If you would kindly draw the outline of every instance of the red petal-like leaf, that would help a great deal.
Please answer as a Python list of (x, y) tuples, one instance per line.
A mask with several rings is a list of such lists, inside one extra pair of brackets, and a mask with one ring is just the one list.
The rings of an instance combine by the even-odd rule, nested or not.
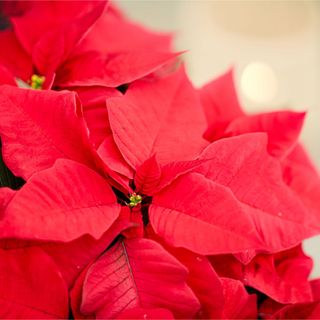
[(147, 194), (151, 194), (159, 182), (161, 175), (161, 169), (159, 165), (155, 156), (155, 155), (145, 161), (140, 167), (138, 167), (136, 172), (134, 181), (135, 183), (136, 189), (138, 193)]
[[(190, 173), (179, 178), (166, 188), (156, 195), (150, 208), (150, 221), (156, 232), (174, 246), (182, 246), (200, 254), (209, 254), (234, 253), (242, 247), (241, 251), (252, 248), (273, 252), (286, 249), (295, 245), (305, 238), (311, 236), (317, 232), (315, 220), (308, 216), (304, 207), (281, 180), (281, 173), (278, 162), (266, 153), (266, 140), (264, 134), (253, 134), (234, 138), (221, 140), (210, 146), (203, 154), (203, 159), (213, 159), (193, 169), (201, 174)], [(192, 225), (192, 231), (186, 226)]]
[(173, 160), (187, 160), (195, 158), (207, 143), (201, 138), (204, 127), (204, 117), (200, 110), (200, 106), (194, 91), (182, 68), (178, 71), (169, 77), (154, 81), (137, 81), (131, 85), (123, 98), (111, 98), (107, 102), (110, 124), (116, 144), (118, 145), (120, 151), (129, 164), (134, 168), (138, 167), (155, 153), (160, 164), (168, 163)]
[(297, 303), (308, 302), (312, 300), (312, 289), (311, 284), (308, 280), (312, 267), (312, 260), (303, 253), (300, 246), (271, 255), (259, 254), (253, 258), (249, 264), (244, 265), (240, 262), (232, 255), (211, 256), (210, 259), (219, 276), (233, 278), (241, 281), (246, 285), (254, 288), (275, 300), (282, 303)]
[(28, 248), (6, 251), (0, 250), (0, 313), (1, 319), (59, 319), (68, 317), (68, 293), (67, 288), (61, 276), (57, 267), (48, 256), (40, 248)]
[[(102, 13), (104, 9), (106, 1), (96, 1), (96, 3), (92, 10), (78, 18), (75, 19), (67, 24), (58, 27), (43, 34), (32, 49), (32, 58), (35, 65), (41, 74), (46, 74), (55, 71), (66, 59), (75, 47), (88, 31), (88, 30), (99, 17)], [(60, 9), (64, 11), (64, 8)]]
[[(154, 196), (153, 201), (149, 209), (149, 213), (150, 221), (156, 233), (162, 237), (169, 243), (174, 246), (183, 247), (200, 254), (217, 254), (235, 252), (250, 248), (260, 248), (264, 247), (262, 239), (256, 229), (254, 220), (249, 217), (253, 215), (260, 215), (259, 211), (252, 208), (248, 208), (236, 200), (231, 192), (225, 187), (207, 179), (199, 174), (192, 173), (181, 177), (176, 180), (169, 186)], [(247, 231), (245, 234), (243, 230)]]
[(243, 285), (240, 281), (226, 278), (220, 278), (223, 286), (225, 303), (224, 304), (223, 318), (228, 319), (257, 319), (257, 310), (256, 295), (249, 295)]
[(299, 304), (289, 305), (284, 307), (271, 316), (266, 316), (265, 319), (280, 319), (278, 320), (287, 319), (320, 319), (320, 303), (318, 302), (312, 302), (314, 303)]
[[(31, 55), (34, 47), (39, 40), (49, 32), (55, 31), (62, 27), (67, 27), (78, 21), (79, 34), (82, 31), (86, 32), (90, 25), (85, 23), (89, 20), (87, 16), (94, 15), (96, 8), (103, 9), (101, 7), (105, 5), (106, 1), (90, 1), (30, 1), (30, 5), (24, 13), (11, 18), (11, 22), (18, 38), (25, 50)], [(55, 51), (54, 43), (49, 45), (49, 47)], [(71, 30), (71, 34), (75, 31)]]
[(245, 284), (254, 288), (267, 295), (276, 301), (282, 303), (294, 303), (311, 302), (313, 298), (311, 285), (308, 280), (312, 267), (312, 259), (304, 255), (300, 245), (298, 247), (279, 253), (272, 255), (257, 255), (244, 269), (244, 274)]
[(148, 238), (158, 242), (171, 254), (176, 258), (188, 269), (189, 273), (187, 279), (187, 283), (199, 300), (201, 305), (201, 309), (197, 316), (203, 319), (220, 319), (222, 315), (224, 301), (222, 285), (215, 271), (207, 258), (207, 257), (195, 254), (182, 248), (175, 248), (167, 245), (162, 239), (157, 236), (149, 225), (146, 229), (146, 234)]
[(144, 77), (148, 75), (174, 59), (182, 53), (161, 52), (149, 50), (142, 51), (137, 49), (131, 52), (121, 52), (110, 54), (107, 57), (98, 53), (93, 53), (91, 52), (77, 56), (66, 64), (61, 72), (65, 74), (64, 79), (58, 79), (59, 86), (66, 88), (72, 86), (101, 86), (116, 87)]
[(165, 309), (149, 309), (135, 308), (137, 309), (132, 309), (124, 312), (120, 314), (117, 318), (118, 319), (174, 319), (174, 318), (171, 312)]
[(86, 123), (89, 130), (89, 134), (90, 140), (96, 149), (97, 149), (106, 137), (112, 134), (110, 127), (109, 122), (108, 114), (106, 104), (106, 99), (112, 97), (119, 97), (123, 95), (117, 90), (112, 88), (98, 87), (78, 87), (76, 88), (70, 88), (74, 91), (76, 91), (80, 99), (82, 105), (84, 118)]
[(283, 175), (285, 180), (288, 185), (296, 194), (302, 201), (309, 211), (311, 216), (315, 217), (320, 224), (320, 178), (319, 174), (311, 162), (306, 153), (301, 146), (298, 145), (288, 156), (287, 158), (282, 161)]
[(199, 93), (201, 100), (209, 126), (219, 123), (222, 123), (226, 124), (238, 117), (244, 115), (238, 99), (234, 82), (233, 77), (233, 69), (231, 69), (214, 80), (202, 87), (199, 91)]
[(7, 165), (13, 172), (17, 176), (27, 179), (34, 173), (52, 166), (56, 159), (61, 158), (67, 158), (93, 166), (94, 164), (91, 145), (89, 141), (81, 111), (81, 107), (78, 102), (74, 93), (47, 91), (38, 92), (40, 91), (16, 88), (11, 86), (2, 86), (0, 100), (0, 131), (3, 147), (3, 157)]
[(166, 51), (170, 51), (171, 42), (172, 38), (170, 34), (160, 33), (153, 32), (137, 24), (130, 21), (121, 14), (123, 13), (116, 9), (112, 4), (105, 13), (98, 20), (88, 34), (82, 41), (77, 49), (77, 52), (85, 52), (89, 50), (94, 50), (106, 54), (121, 52), (132, 51), (139, 49), (143, 50)]
[(302, 127), (305, 115), (305, 113), (301, 113), (286, 111), (281, 111), (279, 112), (265, 113), (249, 116), (240, 117), (231, 122), (227, 127), (225, 131), (225, 136), (234, 136), (251, 132), (266, 132), (268, 135), (268, 152), (272, 155), (281, 158), (285, 157), (292, 149), (296, 143)]
[(128, 165), (128, 164), (123, 157), (118, 148), (112, 136), (112, 134), (110, 134), (110, 135), (106, 137), (97, 150), (98, 154), (105, 164), (112, 170), (118, 173), (127, 178), (128, 182), (127, 184), (129, 183), (129, 179), (132, 179), (134, 175), (134, 172), (131, 166)]
[(123, 207), (119, 217), (103, 235), (99, 240), (97, 240), (88, 235), (83, 236), (80, 238), (67, 243), (50, 243), (41, 245), (41, 248), (49, 254), (54, 260), (58, 266), (64, 279), (67, 283), (69, 287), (73, 285), (76, 278), (79, 274), (91, 261), (95, 259), (103, 253), (120, 233), (133, 225), (129, 218), (130, 218), (129, 207)]
[(116, 202), (116, 198), (106, 180), (90, 169), (85, 166), (69, 160), (58, 160), (53, 167), (33, 175), (22, 189), (18, 191), (7, 206), (0, 221), (1, 237), (7, 238), (37, 239), (68, 242), (86, 234), (90, 234), (97, 239), (101, 237), (103, 233), (109, 229), (120, 213), (120, 207)]
[(12, 73), (14, 77), (27, 81), (32, 74), (32, 63), (31, 59), (23, 49), (20, 44), (12, 30), (6, 30), (0, 32), (0, 42), (4, 49), (0, 51), (0, 65), (5, 68)]
[(160, 245), (153, 241), (145, 239), (128, 239), (117, 243), (104, 254), (88, 271), (84, 284), (82, 296), (83, 297), (81, 310), (85, 314), (94, 314), (98, 317), (107, 318), (114, 318), (120, 316), (123, 311), (139, 308), (150, 309), (163, 308), (171, 311), (175, 317), (190, 318), (199, 310), (199, 303), (190, 289), (186, 284), (187, 270), (172, 256), (163, 249)]

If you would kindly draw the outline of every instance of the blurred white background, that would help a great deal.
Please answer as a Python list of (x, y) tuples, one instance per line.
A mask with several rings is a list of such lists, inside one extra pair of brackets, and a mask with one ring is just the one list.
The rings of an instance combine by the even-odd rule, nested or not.
[[(302, 139), (319, 169), (320, 166), (320, 1), (270, 1), (239, 0), (235, 1), (175, 0), (117, 0), (119, 5), (129, 17), (155, 30), (162, 31), (173, 31), (175, 35), (175, 49), (180, 50), (189, 50), (185, 57), (188, 72), (195, 85), (200, 86), (234, 66), (237, 86), (244, 109), (250, 112), (283, 108), (295, 110), (307, 110), (308, 114), (302, 135)], [(312, 277), (320, 277), (320, 237), (305, 241), (305, 250), (314, 257), (315, 267)]]

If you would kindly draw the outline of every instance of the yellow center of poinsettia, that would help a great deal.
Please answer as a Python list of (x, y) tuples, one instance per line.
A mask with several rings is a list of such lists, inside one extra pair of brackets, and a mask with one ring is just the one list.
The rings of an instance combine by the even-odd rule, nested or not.
[(44, 76), (40, 76), (35, 74), (33, 74), (31, 78), (30, 84), (31, 88), (32, 88), (36, 90), (41, 90), (42, 88), (42, 86), (45, 80), (45, 77)]
[(129, 207), (134, 207), (141, 203), (142, 201), (142, 196), (138, 194), (134, 193), (133, 193), (129, 196), (129, 200), (130, 202), (128, 204)]

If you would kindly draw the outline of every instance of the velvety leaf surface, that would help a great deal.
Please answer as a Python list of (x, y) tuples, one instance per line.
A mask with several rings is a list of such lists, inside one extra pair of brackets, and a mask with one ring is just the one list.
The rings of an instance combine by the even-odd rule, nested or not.
[(294, 303), (311, 302), (313, 298), (312, 289), (309, 281), (308, 280), (313, 264), (311, 258), (305, 256), (300, 246), (289, 250), (272, 255), (257, 255), (250, 264), (245, 267), (244, 274), (245, 284), (250, 286), (264, 293), (276, 301), (284, 304), (287, 303)]
[(99, 318), (114, 318), (120, 316), (123, 311), (137, 308), (152, 309), (160, 308), (169, 310), (173, 313), (175, 317), (190, 318), (199, 310), (199, 303), (190, 289), (186, 284), (187, 272), (186, 268), (154, 241), (145, 239), (127, 239), (129, 240), (119, 241), (102, 256), (88, 271), (83, 287), (81, 311), (85, 314), (94, 314)]
[(283, 175), (285, 181), (288, 185), (302, 201), (304, 205), (309, 209), (310, 215), (316, 218), (320, 223), (320, 178), (319, 174), (303, 149), (299, 144), (282, 162)]
[[(260, 134), (253, 134), (245, 136), (218, 141), (206, 149), (202, 155), (202, 159), (213, 159), (193, 169), (196, 173), (190, 173), (180, 177), (170, 185), (154, 196), (150, 211), (150, 221), (156, 232), (174, 246), (182, 246), (188, 249), (201, 254), (211, 254), (234, 253), (255, 248), (262, 251), (273, 252), (286, 249), (295, 245), (305, 238), (317, 232), (314, 220), (307, 215), (304, 207), (281, 180), (281, 173), (278, 162), (267, 154), (265, 136)], [(188, 229), (188, 225), (192, 225), (192, 233)]]
[[(255, 222), (249, 217), (252, 215), (260, 215), (259, 211), (252, 208), (248, 208), (235, 199), (232, 193), (225, 187), (207, 179), (199, 174), (193, 173), (178, 178), (171, 185), (154, 196), (153, 201), (149, 209), (149, 213), (150, 221), (156, 233), (162, 237), (169, 243), (174, 246), (180, 247), (181, 246), (199, 254), (218, 254), (230, 252), (236, 252), (250, 248), (262, 248), (264, 245), (261, 237), (255, 228)], [(188, 228), (191, 224), (193, 229)], [(242, 232), (246, 229), (246, 233)]]
[(220, 276), (236, 279), (241, 281), (246, 285), (256, 289), (276, 301), (283, 304), (288, 303), (295, 303), (310, 302), (313, 296), (311, 284), (308, 279), (312, 268), (312, 259), (306, 256), (302, 250), (300, 245), (296, 247), (288, 250), (273, 254), (257, 254), (248, 265), (244, 265), (231, 255), (211, 256), (210, 261)]
[(297, 142), (303, 124), (305, 113), (301, 113), (286, 111), (281, 111), (277, 112), (265, 113), (249, 116), (239, 117), (230, 123), (225, 130), (225, 136), (234, 136), (251, 132), (266, 132), (268, 135), (268, 151), (271, 155), (282, 158), (289, 153)]
[(172, 39), (171, 34), (159, 33), (153, 32), (135, 23), (130, 21), (118, 10), (117, 10), (113, 4), (109, 6), (107, 11), (101, 16), (77, 49), (77, 52), (84, 52), (89, 50), (93, 50), (107, 54), (118, 52), (134, 51), (138, 48), (142, 50), (169, 51), (170, 49)]
[(219, 123), (222, 128), (226, 124), (238, 117), (244, 115), (237, 96), (235, 85), (233, 79), (233, 69), (231, 69), (225, 73), (207, 84), (200, 89), (199, 93), (201, 100), (209, 126), (215, 124), (216, 128), (219, 127)]
[(23, 249), (12, 250), (6, 251), (0, 250), (0, 306), (0, 318), (5, 319), (59, 319), (68, 317), (68, 293), (67, 288), (56, 265), (52, 261), (40, 248), (25, 248)]
[(0, 65), (0, 85), (6, 84), (16, 86), (17, 84), (15, 79), (13, 75), (4, 65)]
[(159, 165), (155, 156), (155, 155), (148, 159), (139, 167), (137, 169), (134, 180), (137, 192), (137, 193), (146, 194), (152, 194), (152, 192), (155, 188), (159, 182), (161, 175), (161, 169)]
[(221, 278), (222, 286), (223, 286), (225, 303), (224, 304), (223, 318), (228, 319), (257, 319), (256, 295), (249, 295), (241, 282), (236, 280), (225, 278)]
[[(91, 25), (84, 23), (89, 21), (87, 14), (90, 18), (90, 14), (94, 16), (95, 10), (101, 10), (107, 1), (41, 1), (43, 2), (35, 1), (25, 10), (24, 14), (11, 18), (11, 23), (13, 24), (14, 30), (19, 40), (27, 52), (31, 55), (34, 47), (41, 38), (46, 36), (48, 32), (53, 32), (60, 29), (58, 28), (72, 26), (73, 22), (77, 21), (78, 23), (79, 33), (85, 31)], [(71, 35), (75, 30), (71, 30)], [(54, 46), (50, 47), (55, 50)]]
[(58, 160), (53, 167), (33, 175), (22, 189), (18, 190), (4, 211), (0, 225), (1, 235), (4, 239), (13, 237), (25, 239), (36, 239), (58, 241), (70, 241), (88, 233), (98, 240), (106, 230), (107, 231), (120, 214), (120, 207), (116, 202), (116, 198), (106, 180), (90, 169), (85, 166), (69, 160)]
[(149, 309), (135, 308), (137, 309), (132, 309), (121, 313), (117, 318), (118, 319), (174, 319), (173, 315), (172, 314), (169, 310), (163, 309)]
[(86, 267), (80, 274), (76, 279), (75, 283), (70, 292), (70, 304), (72, 312), (73, 315), (75, 319), (92, 319), (92, 316), (87, 316), (81, 313), (80, 311), (82, 300), (83, 284), (86, 277), (88, 271), (94, 262), (93, 260), (93, 262), (87, 265)]
[(116, 87), (144, 77), (176, 58), (181, 53), (176, 53), (147, 50), (135, 49), (134, 51), (113, 53), (106, 56), (100, 53), (92, 52), (76, 56), (63, 67), (62, 73), (67, 75), (62, 78), (58, 79), (59, 86), (66, 88), (72, 86), (101, 86)]
[(157, 81), (137, 81), (130, 86), (123, 98), (111, 98), (107, 102), (110, 124), (116, 144), (126, 161), (135, 169), (155, 153), (160, 164), (168, 163), (173, 160), (188, 160), (196, 157), (206, 144), (201, 137), (204, 129), (204, 117), (200, 110), (200, 106), (194, 91), (182, 68), (172, 75)]
[[(0, 42), (5, 49), (0, 51), (0, 66), (6, 68), (14, 77), (19, 78), (25, 81), (29, 79), (32, 74), (32, 63), (31, 59), (21, 46), (14, 33), (12, 30), (6, 30), (4, 31), (0, 31)], [(2, 79), (1, 84), (5, 83)]]
[(304, 304), (300, 304), (288, 305), (284, 307), (272, 315), (270, 316), (266, 316), (265, 319), (319, 319), (320, 315), (320, 303), (318, 302), (311, 302), (313, 303)]
[(89, 134), (90, 140), (96, 149), (97, 149), (106, 137), (112, 134), (110, 127), (109, 122), (108, 114), (106, 104), (106, 99), (113, 97), (119, 97), (123, 95), (117, 90), (112, 88), (100, 87), (76, 87), (74, 88), (70, 88), (70, 90), (76, 91), (80, 99), (82, 106), (84, 118), (87, 126), (89, 130)]
[(52, 166), (56, 159), (61, 158), (67, 158), (81, 162), (93, 166), (94, 162), (92, 154), (92, 148), (88, 138), (79, 102), (78, 102), (74, 93), (47, 91), (40, 91), (16, 88), (11, 86), (2, 86), (0, 100), (0, 133), (2, 141), (3, 158), (8, 166), (13, 172), (17, 176), (27, 179), (34, 173)]
[[(211, 179), (228, 187), (240, 201), (246, 204), (277, 216), (281, 219), (295, 222), (299, 222), (305, 226), (307, 234), (309, 231), (311, 236), (313, 232), (312, 229), (318, 229), (317, 217), (313, 214), (307, 213), (302, 203), (291, 190), (287, 187), (282, 178), (282, 174), (279, 162), (269, 156), (266, 150), (267, 142), (265, 134), (249, 134), (227, 139), (220, 140), (210, 145), (201, 155), (200, 159), (212, 159), (212, 162), (207, 162), (202, 166), (197, 167), (196, 171), (204, 174), (207, 178)], [(295, 233), (288, 230), (285, 236), (288, 240)]]
[[(92, 25), (102, 13), (105, 7), (106, 1), (96, 1), (94, 6), (91, 11), (71, 21), (67, 24), (59, 25), (56, 29), (50, 30), (43, 34), (32, 49), (32, 59), (38, 71), (42, 74), (53, 72), (63, 63), (74, 48), (87, 32)], [(66, 9), (61, 7), (61, 11)]]
[(171, 254), (176, 258), (188, 269), (189, 273), (187, 279), (187, 283), (197, 297), (201, 305), (201, 309), (197, 315), (197, 318), (206, 319), (221, 319), (224, 303), (223, 288), (220, 280), (207, 257), (196, 254), (182, 248), (175, 248), (168, 245), (159, 237), (157, 236), (149, 225), (146, 229), (146, 237), (159, 243)]
[(127, 228), (132, 227), (132, 223), (129, 218), (129, 207), (122, 207), (120, 215), (116, 221), (111, 226), (102, 236), (98, 241), (89, 235), (85, 235), (80, 238), (67, 243), (49, 243), (41, 245), (41, 248), (51, 256), (59, 268), (65, 281), (69, 287), (73, 286), (75, 280), (82, 270), (91, 262), (102, 254), (111, 244), (117, 236)]
[(122, 175), (127, 182), (128, 186), (129, 179), (133, 179), (134, 173), (133, 169), (125, 160), (119, 150), (111, 134), (104, 139), (104, 140), (99, 147), (97, 151), (98, 154), (104, 163), (112, 170)]

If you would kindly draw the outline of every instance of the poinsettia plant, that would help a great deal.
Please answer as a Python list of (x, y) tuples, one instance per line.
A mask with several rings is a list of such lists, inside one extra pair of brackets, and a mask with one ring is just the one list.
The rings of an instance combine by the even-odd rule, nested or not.
[(93, 319), (192, 319), (267, 319), (316, 318), (320, 316), (320, 288), (318, 280), (309, 281), (313, 260), (304, 253), (301, 244), (304, 239), (320, 233), (320, 182), (318, 174), (298, 140), (305, 114), (288, 111), (249, 115), (243, 111), (238, 100), (231, 70), (199, 89), (195, 89), (186, 74), (180, 53), (171, 50), (171, 35), (152, 32), (128, 20), (114, 5), (104, 1), (1, 1), (0, 62), (0, 135), (1, 139), (0, 184), (0, 318)]

